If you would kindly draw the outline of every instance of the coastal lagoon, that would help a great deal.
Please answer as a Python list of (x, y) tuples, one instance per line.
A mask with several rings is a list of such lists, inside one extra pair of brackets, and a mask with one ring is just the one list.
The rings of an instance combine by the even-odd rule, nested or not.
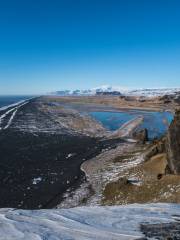
[(141, 125), (140, 124), (139, 129), (147, 128), (149, 134), (149, 138), (152, 139), (157, 137), (161, 137), (162, 135), (166, 133), (167, 129), (173, 118), (173, 114), (169, 112), (155, 112), (147, 111), (131, 110), (127, 110), (129, 111), (113, 112), (105, 111), (101, 111), (89, 112), (90, 116), (91, 116), (98, 121), (107, 129), (113, 131), (118, 129), (123, 126), (122, 125), (131, 120), (139, 116), (143, 116), (143, 121)]

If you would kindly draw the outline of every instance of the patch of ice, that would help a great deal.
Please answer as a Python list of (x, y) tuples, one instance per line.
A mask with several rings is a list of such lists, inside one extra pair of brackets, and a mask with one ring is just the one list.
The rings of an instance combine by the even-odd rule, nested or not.
[(65, 240), (69, 239), (74, 240), (130, 240), (143, 238), (144, 236), (140, 229), (140, 224), (156, 224), (167, 223), (176, 221), (175, 217), (180, 210), (180, 204), (158, 204), (135, 204), (122, 206), (102, 207), (81, 207), (69, 209), (30, 210), (0, 209), (0, 239), (5, 239), (22, 240), (26, 239), (31, 240), (49, 239), (58, 240)]

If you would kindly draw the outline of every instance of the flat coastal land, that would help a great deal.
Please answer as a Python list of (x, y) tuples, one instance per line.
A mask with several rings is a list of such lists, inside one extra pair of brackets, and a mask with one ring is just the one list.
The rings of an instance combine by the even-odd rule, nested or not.
[(111, 148), (115, 148), (117, 144), (124, 141), (121, 139), (102, 139), (102, 136), (106, 135), (106, 130), (97, 122), (93, 119), (87, 116), (82, 116), (77, 110), (64, 108), (55, 104), (48, 99), (49, 98), (35, 98), (15, 106), (0, 111), (0, 163), (1, 167), (0, 172), (0, 177), (1, 181), (0, 186), (1, 192), (0, 207), (9, 207), (30, 209), (47, 208), (54, 207), (61, 202), (63, 193), (69, 188), (78, 186), (84, 179), (84, 174), (80, 169), (82, 162), (92, 158), (98, 154), (104, 149)]
[(138, 110), (155, 111), (174, 111), (175, 108), (179, 108), (179, 100), (175, 99), (174, 100), (174, 96), (159, 96), (153, 97), (131, 96), (110, 96), (106, 95), (108, 96), (59, 96), (61, 97), (55, 96), (48, 96), (49, 100), (54, 101), (60, 102), (68, 106), (70, 106), (79, 110), (82, 110), (83, 108), (87, 110), (88, 109), (92, 111), (95, 111), (100, 109), (106, 111), (112, 111), (117, 110), (115, 111), (121, 110), (119, 111), (131, 109), (130, 110), (134, 109)]
[(114, 164), (114, 159), (123, 154), (127, 154), (131, 150), (137, 149), (136, 141), (132, 139), (132, 133), (142, 121), (141, 117), (135, 119), (125, 124), (119, 129), (115, 131), (111, 131), (104, 128), (102, 124), (83, 112), (94, 111), (121, 111), (124, 109), (139, 108), (149, 110), (163, 111), (175, 109), (176, 103), (163, 104), (162, 100), (157, 100), (157, 104), (152, 104), (153, 100), (148, 99), (146, 103), (141, 103), (142, 100), (123, 100), (117, 97), (66, 97), (44, 96), (25, 101), (21, 104), (4, 109), (0, 111), (0, 166), (0, 176), (1, 180), (0, 185), (1, 192), (0, 207), (9, 207), (29, 209), (33, 209), (83, 205), (95, 203), (101, 205), (103, 190), (107, 184), (123, 174), (119, 169), (129, 168), (129, 166), (135, 166), (142, 161), (141, 157), (123, 162), (123, 167), (121, 162)]

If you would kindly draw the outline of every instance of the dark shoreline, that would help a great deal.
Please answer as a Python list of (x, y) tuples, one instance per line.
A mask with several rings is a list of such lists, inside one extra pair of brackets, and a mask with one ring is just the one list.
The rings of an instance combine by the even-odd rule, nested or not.
[[(36, 134), (10, 130), (1, 130), (0, 137), (0, 166), (0, 192), (1, 196), (0, 201), (0, 207), (3, 208), (9, 207), (14, 208), (33, 209), (46, 208), (53, 208), (61, 202), (63, 193), (70, 187), (81, 184), (85, 174), (80, 169), (81, 163), (95, 156), (107, 147), (115, 147), (117, 140), (101, 141), (89, 137), (42, 133)], [(36, 184), (33, 184), (33, 179), (37, 179), (40, 177), (42, 180)], [(68, 158), (67, 157), (70, 153), (77, 154)]]

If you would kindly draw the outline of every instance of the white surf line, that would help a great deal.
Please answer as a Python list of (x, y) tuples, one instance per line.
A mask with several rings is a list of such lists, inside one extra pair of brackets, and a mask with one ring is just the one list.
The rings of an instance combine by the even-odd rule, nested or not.
[(12, 114), (8, 122), (8, 124), (2, 129), (7, 129), (9, 127), (13, 120), (15, 115), (16, 115), (16, 113), (18, 109), (16, 109)]
[(4, 128), (0, 127), (0, 130), (5, 129), (7, 129), (11, 124), (16, 114), (18, 109), (29, 102), (29, 101), (24, 102), (23, 100), (24, 103), (19, 105), (18, 106), (11, 109), (4, 113), (0, 118), (0, 123), (2, 123), (2, 121), (9, 113), (13, 112), (7, 124)]
[(19, 101), (15, 103), (5, 106), (0, 108), (0, 112), (1, 111), (8, 109), (8, 108), (18, 106), (20, 104), (25, 102), (26, 101), (28, 100), (22, 100), (20, 101)]
[(11, 107), (15, 107), (21, 104), (26, 102), (27, 101), (31, 100), (37, 97), (38, 96), (34, 97), (33, 97), (22, 100), (19, 101), (6, 106), (1, 107), (0, 110), (1, 111), (5, 110)]
[(9, 110), (2, 115), (0, 117), (0, 124), (4, 118), (11, 112), (14, 111), (15, 108), (13, 108)]

